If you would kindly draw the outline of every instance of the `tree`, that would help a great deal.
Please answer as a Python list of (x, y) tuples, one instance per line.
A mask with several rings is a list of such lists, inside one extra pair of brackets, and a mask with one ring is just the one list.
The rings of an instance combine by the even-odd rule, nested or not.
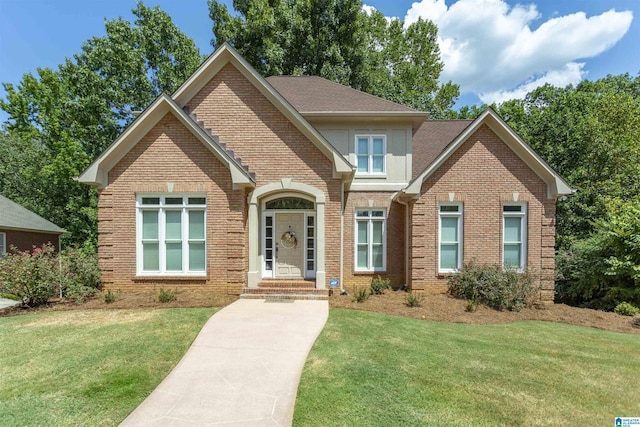
[[(32, 187), (45, 189), (38, 199), (32, 200), (28, 195), (18, 200), (29, 207), (38, 205), (48, 207), (34, 210), (69, 231), (64, 237), (65, 243), (81, 243), (88, 239), (96, 241), (96, 195), (94, 191), (74, 180), (117, 136), (134, 119), (134, 111), (143, 109), (161, 92), (173, 92), (197, 67), (202, 59), (194, 42), (178, 29), (167, 14), (157, 7), (149, 8), (140, 2), (133, 11), (136, 19), (133, 24), (120, 18), (105, 22), (106, 36), (94, 37), (84, 43), (80, 53), (68, 59), (55, 70), (47, 68), (37, 70), (37, 76), (25, 74), (17, 87), (9, 83), (2, 83), (7, 93), (6, 99), (0, 100), (0, 107), (10, 116), (3, 126), (14, 141), (41, 146), (46, 156), (42, 169)], [(3, 183), (0, 191), (9, 184)]]
[(212, 44), (215, 48), (227, 40), (264, 76), (277, 75), (317, 75), (390, 100), (430, 112), (434, 118), (442, 117), (450, 110), (459, 94), (459, 87), (449, 82), (439, 86), (438, 79), (443, 67), (437, 42), (437, 27), (430, 21), (419, 20), (405, 28), (403, 22), (395, 19), (388, 21), (379, 11), (365, 12), (360, 0), (235, 0), (233, 6), (238, 15), (232, 16), (226, 6), (215, 0), (209, 0), (210, 16), (213, 22), (213, 37)]

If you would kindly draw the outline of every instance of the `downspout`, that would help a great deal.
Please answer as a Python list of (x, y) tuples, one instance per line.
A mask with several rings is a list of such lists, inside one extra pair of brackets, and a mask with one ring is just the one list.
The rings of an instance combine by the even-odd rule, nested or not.
[(344, 265), (343, 261), (344, 255), (344, 217), (345, 203), (344, 196), (345, 184), (343, 179), (341, 182), (341, 199), (340, 222), (340, 269), (339, 276), (340, 292), (341, 296), (344, 292), (343, 276), (343, 269)]

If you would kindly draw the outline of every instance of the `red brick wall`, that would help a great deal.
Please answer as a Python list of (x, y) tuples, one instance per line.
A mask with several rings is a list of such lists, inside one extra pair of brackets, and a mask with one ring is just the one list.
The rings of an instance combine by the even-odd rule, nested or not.
[[(99, 193), (99, 253), (103, 284), (110, 289), (147, 289), (159, 286), (199, 287), (219, 293), (239, 293), (246, 280), (247, 255), (244, 243), (244, 233), (246, 225), (246, 195), (244, 190), (233, 190), (229, 168), (222, 163), (172, 115), (168, 114), (119, 162), (109, 171), (109, 185)], [(181, 278), (136, 278), (136, 194), (148, 192), (166, 193), (168, 189), (167, 183), (173, 183), (173, 193), (201, 192), (207, 195), (207, 279)]]
[(9, 251), (11, 246), (15, 246), (20, 250), (31, 250), (35, 247), (40, 247), (44, 244), (51, 243), (57, 252), (58, 251), (59, 245), (59, 235), (55, 234), (44, 233), (24, 231), (0, 229), (0, 232), (6, 233), (6, 250)]
[(422, 185), (420, 198), (410, 207), (412, 215), (411, 264), (411, 286), (417, 290), (423, 289), (433, 293), (446, 291), (446, 276), (438, 274), (438, 203), (449, 201), (449, 193), (455, 193), (454, 201), (463, 203), (463, 259), (465, 263), (474, 260), (479, 263), (501, 264), (502, 250), (502, 207), (505, 202), (514, 202), (513, 193), (519, 192), (518, 202), (527, 203), (527, 267), (540, 277), (541, 298), (546, 301), (553, 301), (554, 270), (555, 200), (547, 199), (547, 185), (484, 124)]
[[(368, 286), (372, 278), (379, 276), (389, 278), (393, 287), (397, 288), (406, 283), (405, 268), (405, 206), (392, 202), (393, 193), (385, 192), (353, 192), (347, 194), (344, 216), (344, 286), (351, 290), (357, 287)], [(362, 209), (384, 209), (387, 215), (386, 224), (386, 272), (355, 272), (355, 212)]]
[(339, 277), (340, 247), (340, 222), (341, 184), (339, 179), (333, 178), (333, 166), (331, 161), (310, 141), (267, 99), (232, 65), (228, 64), (187, 103), (191, 111), (224, 143), (256, 174), (256, 188), (286, 178), (313, 186), (324, 192), (326, 196), (325, 213), (325, 261), (327, 278)]

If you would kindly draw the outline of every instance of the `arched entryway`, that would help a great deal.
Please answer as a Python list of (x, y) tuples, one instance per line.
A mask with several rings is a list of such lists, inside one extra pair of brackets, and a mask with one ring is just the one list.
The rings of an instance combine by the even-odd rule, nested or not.
[(248, 287), (257, 287), (259, 280), (266, 278), (295, 279), (315, 279), (317, 289), (325, 289), (324, 232), (325, 194), (315, 187), (288, 179), (284, 179), (279, 182), (271, 183), (256, 189), (249, 196), (249, 262)]

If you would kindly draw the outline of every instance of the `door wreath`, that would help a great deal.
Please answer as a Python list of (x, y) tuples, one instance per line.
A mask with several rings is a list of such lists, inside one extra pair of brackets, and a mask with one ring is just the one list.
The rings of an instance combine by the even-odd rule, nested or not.
[(282, 234), (281, 238), (281, 243), (283, 247), (287, 249), (291, 249), (296, 247), (298, 242), (297, 241), (296, 233), (294, 231), (290, 230)]

